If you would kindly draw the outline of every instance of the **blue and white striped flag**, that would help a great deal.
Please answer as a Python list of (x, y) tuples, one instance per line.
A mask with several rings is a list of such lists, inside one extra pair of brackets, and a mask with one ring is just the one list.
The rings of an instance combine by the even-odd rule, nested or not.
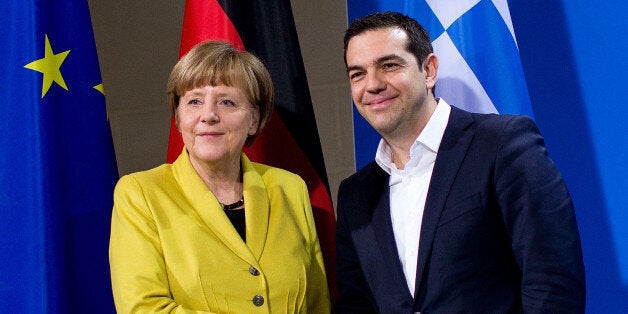
[[(443, 1), (435, 0), (415, 1), (409, 0), (401, 1), (383, 0), (366, 2), (355, 0), (348, 0), (348, 12), (349, 22), (371, 13), (382, 11), (396, 11), (407, 15), (417, 20), (430, 34), (439, 63), (435, 93), (437, 97), (443, 97), (450, 104), (473, 112), (494, 113), (494, 112), (533, 115), (517, 46), (515, 34), (506, 0), (457, 0)], [(354, 110), (354, 127), (356, 150), (356, 169), (359, 169), (372, 160), (380, 137), (363, 119), (358, 113)]]

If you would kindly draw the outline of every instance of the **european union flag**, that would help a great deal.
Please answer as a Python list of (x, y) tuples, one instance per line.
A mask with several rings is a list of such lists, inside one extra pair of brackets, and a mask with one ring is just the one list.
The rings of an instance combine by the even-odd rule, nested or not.
[(87, 1), (73, 0), (11, 0), (0, 6), (0, 70), (0, 98), (4, 103), (0, 110), (0, 300), (0, 313), (113, 313), (107, 253), (113, 188), (118, 176), (110, 129), (107, 118), (104, 95)]

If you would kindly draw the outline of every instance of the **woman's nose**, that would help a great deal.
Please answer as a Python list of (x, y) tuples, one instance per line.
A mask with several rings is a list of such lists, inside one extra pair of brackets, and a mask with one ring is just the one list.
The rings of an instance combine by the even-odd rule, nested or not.
[(219, 115), (216, 109), (217, 109), (216, 106), (211, 105), (207, 105), (202, 112), (201, 121), (204, 123), (215, 123), (220, 121)]

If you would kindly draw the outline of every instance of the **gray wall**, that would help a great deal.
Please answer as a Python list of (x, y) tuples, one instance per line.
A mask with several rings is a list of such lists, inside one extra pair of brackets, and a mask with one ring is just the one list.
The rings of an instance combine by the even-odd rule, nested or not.
[[(184, 4), (184, 0), (126, 1), (117, 0), (107, 1), (89, 0), (90, 9), (105, 90), (108, 111), (120, 175), (148, 169), (164, 163), (167, 149), (170, 115), (166, 104), (165, 87), (167, 78), (172, 67), (177, 62)], [(337, 188), (340, 181), (354, 171), (354, 159), (350, 94), (342, 57), (342, 38), (346, 25), (346, 1), (328, 0), (309, 1), (292, 0), (292, 7), (309, 84), (333, 200), (335, 205)]]

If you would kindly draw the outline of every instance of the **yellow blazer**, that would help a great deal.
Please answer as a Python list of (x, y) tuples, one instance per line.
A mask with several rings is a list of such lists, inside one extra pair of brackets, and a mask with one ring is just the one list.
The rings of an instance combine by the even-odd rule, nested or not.
[(147, 171), (127, 175), (121, 178), (115, 187), (109, 254), (113, 292), (116, 308), (121, 313), (330, 313), (330, 304), (322, 256), (316, 232), (306, 185), (300, 177), (287, 171), (251, 162), (243, 153), (241, 158), (245, 201), (246, 243), (240, 237), (216, 199), (193, 168), (185, 149), (176, 161)]

